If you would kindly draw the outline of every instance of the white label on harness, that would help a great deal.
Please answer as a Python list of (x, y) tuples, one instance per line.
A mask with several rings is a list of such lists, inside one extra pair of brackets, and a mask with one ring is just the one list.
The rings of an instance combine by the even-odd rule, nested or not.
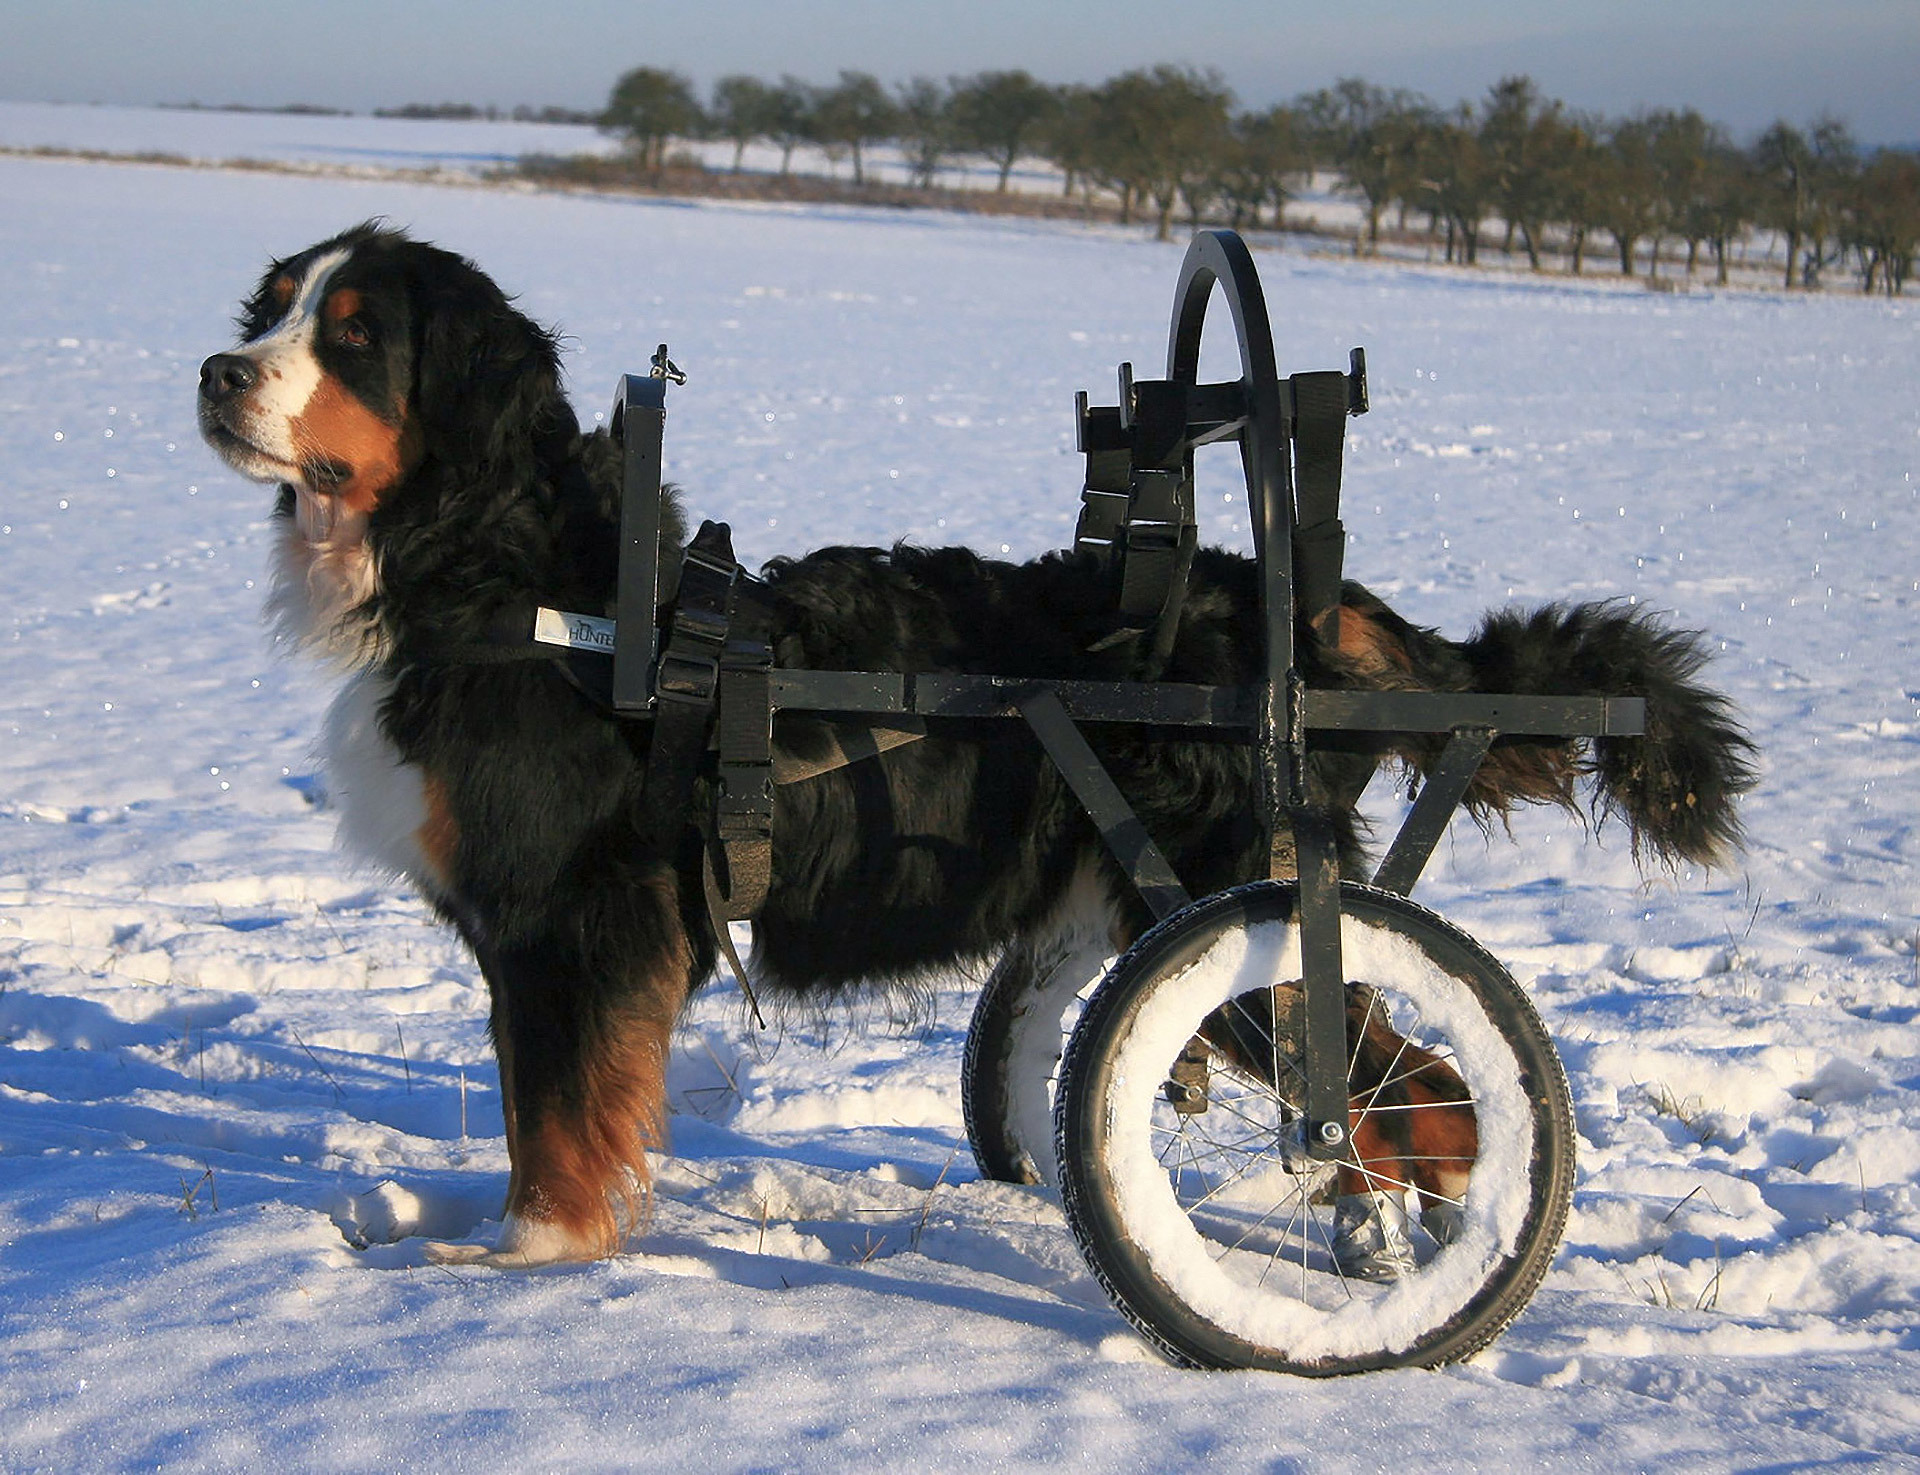
[(537, 609), (533, 633), (534, 642), (611, 654), (615, 651), (616, 621), (541, 607)]

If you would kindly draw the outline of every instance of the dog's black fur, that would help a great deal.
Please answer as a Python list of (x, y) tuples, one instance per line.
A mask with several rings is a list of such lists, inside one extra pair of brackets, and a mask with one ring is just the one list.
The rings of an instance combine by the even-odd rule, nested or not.
[[(241, 318), (242, 343), (202, 372), (202, 418), (209, 440), (243, 472), (282, 484), (283, 558), (276, 604), (288, 632), (335, 655), (349, 683), (331, 730), (346, 831), (411, 878), (472, 945), (490, 987), (513, 1170), (498, 1261), (582, 1258), (617, 1249), (646, 1189), (645, 1149), (664, 1140), (664, 1057), (674, 1018), (716, 959), (694, 836), (681, 822), (664, 823), (643, 787), (650, 724), (614, 719), (546, 662), (464, 665), (444, 653), (485, 640), (499, 611), (544, 606), (610, 614), (617, 526), (617, 460), (603, 435), (583, 435), (561, 391), (556, 345), (469, 262), (369, 225), (273, 266)], [(1020, 723), (937, 735), (778, 790), (772, 884), (755, 930), (757, 981), (795, 992), (914, 977), (1050, 935), (1090, 898), (1120, 942), (1146, 921), (1066, 787)], [(1570, 803), (1583, 776), (1654, 858), (1713, 864), (1739, 840), (1733, 800), (1752, 783), (1751, 749), (1724, 700), (1699, 684), (1700, 642), (1616, 603), (1495, 614), (1461, 644), (1415, 626), (1351, 583), (1344, 589), (1337, 648), (1299, 630), (1305, 675), (1315, 686), (1646, 696), (1645, 738), (1499, 746), (1468, 798), (1483, 818), (1522, 802)], [(1136, 675), (1136, 650), (1118, 641), (1112, 580), (1086, 557), (1067, 552), (1016, 565), (951, 548), (827, 548), (766, 569), (780, 666), (1122, 679)], [(1109, 727), (1090, 735), (1114, 777), (1196, 896), (1267, 873), (1253, 751), (1238, 743)], [(1254, 681), (1263, 650), (1254, 567), (1244, 556), (1200, 551), (1164, 679), (1230, 685)], [(1349, 864), (1361, 856), (1353, 803), (1380, 762), (1429, 763), (1438, 741), (1376, 739), (1320, 752), (1311, 766), (1312, 798), (1333, 812)], [(829, 746), (819, 721), (782, 717), (776, 744), (803, 759)], [(685, 529), (671, 502), (662, 541), (669, 593)], [(327, 442), (342, 397), (362, 411), (344, 445)], [(317, 386), (299, 403), (273, 388), (269, 366)]]

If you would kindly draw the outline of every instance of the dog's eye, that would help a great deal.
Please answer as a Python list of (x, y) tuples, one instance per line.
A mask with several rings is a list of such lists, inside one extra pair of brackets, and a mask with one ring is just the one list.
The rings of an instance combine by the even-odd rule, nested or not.
[(336, 332), (337, 340), (345, 346), (358, 349), (370, 346), (372, 339), (372, 335), (364, 323), (356, 318), (350, 318), (341, 323)]

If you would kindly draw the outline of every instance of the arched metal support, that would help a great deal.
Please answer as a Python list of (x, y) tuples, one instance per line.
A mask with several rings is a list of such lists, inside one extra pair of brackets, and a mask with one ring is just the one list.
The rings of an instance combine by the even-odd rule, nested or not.
[(1260, 577), (1263, 622), (1267, 643), (1258, 737), (1266, 783), (1268, 820), (1275, 836), (1279, 833), (1285, 808), (1305, 803), (1303, 752), (1292, 736), (1303, 732), (1299, 703), (1303, 700), (1294, 646), (1293, 501), (1288, 425), (1264, 295), (1250, 251), (1236, 232), (1216, 230), (1197, 233), (1184, 259), (1175, 295), (1167, 361), (1169, 379), (1195, 392), (1206, 311), (1217, 285), (1225, 299), (1235, 331), (1240, 361), (1238, 435)]
[[(1307, 806), (1305, 691), (1294, 642), (1301, 581), (1296, 576), (1292, 390), (1280, 381), (1265, 299), (1249, 249), (1231, 230), (1197, 233), (1186, 255), (1176, 291), (1168, 354), (1168, 378), (1198, 399), (1198, 364), (1207, 309), (1216, 285), (1226, 300), (1237, 339), (1241, 368), (1239, 437), (1259, 575), (1267, 654), (1258, 705), (1258, 747), (1262, 758), (1271, 873), (1278, 879), (1290, 861), (1298, 876), (1305, 999), (1302, 1022), (1308, 1151), (1316, 1157), (1336, 1158), (1345, 1148), (1348, 1107), (1342, 1063), (1345, 1057), (1344, 969), (1341, 961), (1338, 858), (1331, 826)], [(1334, 432), (1341, 435), (1349, 398), (1338, 375), (1313, 377), (1313, 392), (1340, 394)], [(1336, 440), (1332, 488), (1337, 509), (1338, 465)], [(1338, 603), (1338, 562), (1330, 598)], [(1319, 614), (1337, 619), (1331, 605)]]

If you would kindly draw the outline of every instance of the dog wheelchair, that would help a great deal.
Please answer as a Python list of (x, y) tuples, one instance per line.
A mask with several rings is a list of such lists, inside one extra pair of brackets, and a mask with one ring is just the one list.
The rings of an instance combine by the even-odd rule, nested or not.
[[(713, 811), (690, 817), (702, 834), (714, 931), (753, 1001), (725, 923), (752, 917), (770, 876), (775, 785), (824, 770), (784, 771), (771, 737), (778, 712), (827, 719), (839, 735), (827, 766), (855, 762), (955, 721), (1023, 720), (1050, 757), (1156, 922), (1114, 962), (1105, 938), (1007, 949), (985, 984), (969, 1029), (962, 1088), (969, 1141), (984, 1177), (1053, 1184), (1092, 1272), (1139, 1331), (1177, 1363), (1323, 1375), (1458, 1360), (1487, 1345), (1524, 1307), (1549, 1266), (1570, 1209), (1575, 1135), (1566, 1076), (1537, 1013), (1505, 969), (1471, 938), (1407, 897), (1496, 739), (1635, 736), (1646, 721), (1642, 699), (1319, 689), (1304, 681), (1295, 646), (1301, 635), (1337, 644), (1344, 532), (1337, 513), (1346, 419), (1368, 409), (1363, 354), (1343, 371), (1278, 375), (1266, 305), (1250, 252), (1233, 232), (1198, 234), (1179, 272), (1165, 378), (1139, 381), (1122, 365), (1117, 405), (1075, 407), (1088, 471), (1075, 547), (1112, 568), (1122, 626), (1151, 657), (1171, 645), (1196, 539), (1195, 447), (1237, 442), (1252, 523), (1265, 641), (1263, 678), (1247, 687), (780, 668), (737, 605), (742, 579), (723, 525), (709, 524), (689, 547), (669, 620), (658, 621), (661, 457), (667, 384), (684, 380), (661, 347), (651, 374), (624, 379), (612, 415), (625, 460), (617, 621), (580, 621), (534, 638), (611, 657), (611, 705), (653, 720), (648, 793), (693, 795), (696, 772), (710, 777)], [(1270, 877), (1194, 900), (1084, 736), (1089, 723), (1254, 745), (1259, 756)], [(1341, 879), (1334, 826), (1307, 798), (1307, 762), (1318, 744), (1400, 733), (1444, 738), (1403, 823), (1369, 882)], [(1223, 384), (1199, 381), (1202, 328), (1216, 288), (1231, 314), (1242, 373)]]

